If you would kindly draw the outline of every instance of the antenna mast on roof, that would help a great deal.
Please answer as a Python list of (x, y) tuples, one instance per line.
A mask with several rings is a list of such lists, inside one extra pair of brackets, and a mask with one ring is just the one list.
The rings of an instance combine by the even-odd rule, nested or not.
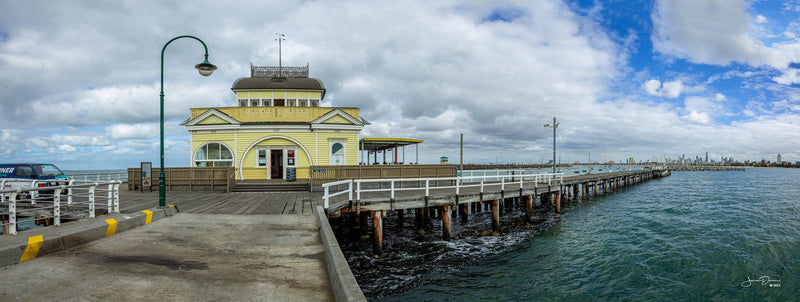
[(282, 77), (282, 71), (281, 52), (281, 47), (282, 49), (281, 43), (284, 39), (285, 41), (285, 35), (280, 33), (276, 33), (277, 38), (274, 40), (277, 40), (279, 43), (279, 71), (278, 76), (281, 77)]

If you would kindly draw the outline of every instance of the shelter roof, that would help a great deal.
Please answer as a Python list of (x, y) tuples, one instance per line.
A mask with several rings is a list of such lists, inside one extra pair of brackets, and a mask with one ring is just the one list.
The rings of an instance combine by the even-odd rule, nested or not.
[(359, 141), (359, 145), (361, 146), (362, 150), (377, 151), (385, 150), (403, 146), (417, 144), (425, 142), (421, 139), (399, 138), (364, 138)]

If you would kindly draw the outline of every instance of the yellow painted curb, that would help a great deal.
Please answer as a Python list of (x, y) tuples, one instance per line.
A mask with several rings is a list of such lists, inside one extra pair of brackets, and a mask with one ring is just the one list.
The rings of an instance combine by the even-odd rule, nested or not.
[(116, 229), (118, 222), (114, 219), (107, 219), (105, 220), (108, 224), (108, 229), (107, 227), (106, 237), (108, 237), (114, 235), (116, 231)]
[(147, 224), (151, 223), (152, 219), (152, 216), (153, 212), (149, 210), (143, 210), (140, 212), (144, 212), (146, 215), (146, 219), (145, 224)]
[(28, 244), (21, 258), (20, 257), (20, 262), (27, 261), (33, 259), (37, 256), (40, 249), (43, 243), (43, 235), (37, 235), (39, 236), (28, 237)]

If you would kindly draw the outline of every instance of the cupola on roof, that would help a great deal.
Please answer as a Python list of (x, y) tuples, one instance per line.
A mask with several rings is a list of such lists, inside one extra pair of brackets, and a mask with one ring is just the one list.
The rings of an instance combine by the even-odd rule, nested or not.
[(314, 78), (310, 78), (308, 75), (309, 66), (292, 67), (272, 66), (256, 66), (251, 64), (251, 77), (237, 79), (233, 84), (231, 90), (321, 90), (324, 96), (325, 88), (321, 80)]

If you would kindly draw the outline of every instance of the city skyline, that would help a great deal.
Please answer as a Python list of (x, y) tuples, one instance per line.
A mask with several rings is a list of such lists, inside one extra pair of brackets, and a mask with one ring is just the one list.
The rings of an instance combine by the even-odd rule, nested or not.
[[(204, 59), (194, 41), (177, 41), (166, 51), (164, 69), (166, 166), (188, 166), (191, 158), (189, 133), (179, 124), (188, 117), (189, 108), (236, 106), (236, 98), (229, 88), (237, 78), (249, 75), (249, 64), (278, 65), (277, 31), (283, 34), (282, 65), (310, 67), (310, 76), (323, 80), (327, 92), (322, 106), (357, 107), (368, 122), (362, 136), (425, 139), (419, 150), (420, 163), (437, 163), (440, 156), (458, 157), (459, 134), (464, 133), (465, 162), (535, 162), (552, 156), (553, 131), (541, 125), (558, 118), (557, 145), (562, 161), (601, 159), (654, 159), (709, 151), (709, 158), (725, 156), (743, 160), (776, 159), (777, 153), (790, 163), (800, 158), (800, 91), (800, 4), (753, 1), (646, 1), (620, 2), (580, 1), (482, 2), (401, 0), (390, 3), (363, 1), (298, 1), (169, 3), (133, 1), (102, 3), (64, 3), (0, 1), (0, 83), (0, 103), (4, 120), (0, 133), (0, 162), (51, 162), (67, 169), (125, 168), (159, 160), (158, 126), (159, 56), (162, 45), (177, 35), (196, 35), (208, 44), (209, 61), (219, 67), (210, 78), (199, 77), (192, 67)], [(197, 19), (198, 10), (210, 13)]]

